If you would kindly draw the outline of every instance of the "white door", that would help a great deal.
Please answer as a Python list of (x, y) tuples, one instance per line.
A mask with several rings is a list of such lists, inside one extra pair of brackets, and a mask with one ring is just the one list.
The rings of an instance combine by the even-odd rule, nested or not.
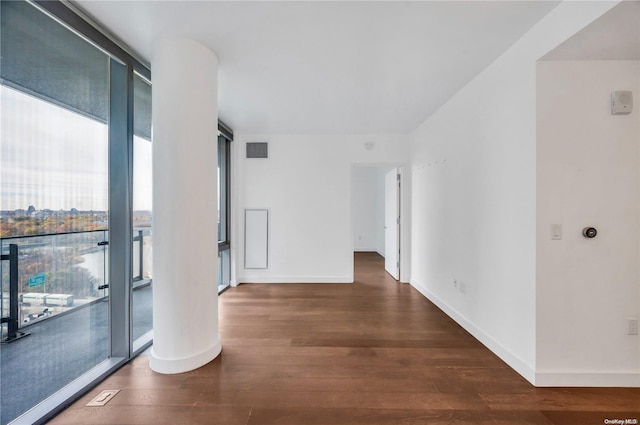
[(385, 174), (385, 268), (387, 272), (397, 280), (399, 279), (399, 228), (400, 216), (399, 212), (400, 176), (397, 169), (395, 168)]

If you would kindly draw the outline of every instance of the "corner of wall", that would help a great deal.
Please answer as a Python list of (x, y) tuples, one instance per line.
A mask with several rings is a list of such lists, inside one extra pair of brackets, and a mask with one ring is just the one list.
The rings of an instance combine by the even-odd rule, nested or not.
[[(543, 375), (537, 376), (536, 307), (537, 268), (536, 261), (536, 60), (613, 7), (616, 2), (565, 2), (561, 3), (504, 53), (412, 132), (410, 138), (412, 181), (412, 285), (532, 383), (545, 379)], [(460, 277), (471, 290), (453, 289), (454, 281)]]
[(426, 286), (412, 279), (410, 284), (424, 296), (441, 310), (455, 321), (463, 328), (494, 353), (530, 383), (535, 384), (536, 374), (534, 365), (529, 364), (511, 351), (494, 338), (485, 332), (466, 317), (427, 289)]

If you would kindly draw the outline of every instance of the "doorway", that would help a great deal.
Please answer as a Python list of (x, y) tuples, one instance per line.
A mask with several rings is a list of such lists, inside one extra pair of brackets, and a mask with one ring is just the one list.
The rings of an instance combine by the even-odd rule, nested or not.
[(385, 271), (396, 280), (400, 279), (400, 187), (401, 183), (399, 168), (389, 165), (380, 165), (378, 166), (353, 166), (352, 171), (352, 230), (353, 252), (375, 252), (385, 259)]

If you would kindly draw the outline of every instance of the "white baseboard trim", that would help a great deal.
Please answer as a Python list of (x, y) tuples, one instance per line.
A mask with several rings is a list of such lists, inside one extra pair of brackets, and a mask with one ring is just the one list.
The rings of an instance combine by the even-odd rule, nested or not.
[(380, 255), (380, 256), (384, 258), (385, 256), (383, 252), (376, 248), (366, 249), (354, 248), (354, 251), (352, 252), (356, 253), (360, 252), (367, 253), (371, 252), (372, 253), (376, 253)]
[(163, 358), (157, 355), (153, 345), (149, 357), (149, 366), (153, 371), (164, 374), (174, 374), (187, 372), (203, 366), (216, 358), (221, 353), (222, 349), (221, 341), (218, 335), (212, 345), (203, 351), (184, 358)]
[(630, 387), (635, 388), (640, 387), (640, 371), (623, 371), (596, 373), (588, 371), (567, 371), (543, 370), (536, 372), (535, 383), (536, 387)]
[(254, 277), (248, 276), (237, 278), (238, 283), (353, 283), (353, 277), (349, 276), (274, 276), (256, 276)]
[(536, 374), (535, 369), (518, 357), (490, 336), (476, 326), (464, 316), (444, 302), (422, 285), (411, 278), (410, 284), (424, 296), (444, 312), (506, 363), (529, 382), (535, 385)]

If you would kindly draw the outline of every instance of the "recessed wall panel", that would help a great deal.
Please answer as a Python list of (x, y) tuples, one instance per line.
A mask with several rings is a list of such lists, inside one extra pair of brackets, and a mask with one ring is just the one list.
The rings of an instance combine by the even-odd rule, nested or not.
[(245, 209), (245, 269), (264, 269), (268, 268), (268, 209)]

